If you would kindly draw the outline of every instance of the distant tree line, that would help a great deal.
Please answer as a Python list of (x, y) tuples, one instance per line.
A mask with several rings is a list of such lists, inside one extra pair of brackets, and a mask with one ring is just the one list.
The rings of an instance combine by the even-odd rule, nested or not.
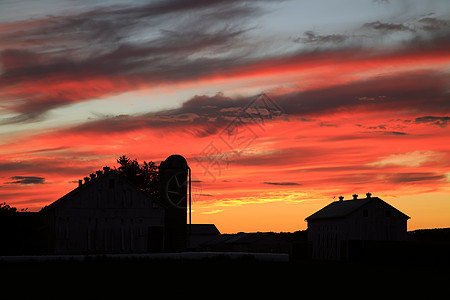
[(2, 203), (0, 203), (0, 215), (9, 215), (14, 214), (18, 212), (28, 212), (28, 208), (26, 208), (20, 209), (20, 210), (15, 207), (9, 205), (4, 202)]

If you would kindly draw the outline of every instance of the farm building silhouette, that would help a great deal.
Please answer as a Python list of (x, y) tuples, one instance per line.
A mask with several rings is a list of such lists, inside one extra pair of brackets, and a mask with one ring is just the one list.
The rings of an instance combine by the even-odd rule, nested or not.
[(190, 184), (190, 169), (185, 159), (179, 155), (170, 155), (159, 167), (159, 197), (153, 197), (146, 193), (119, 172), (106, 167), (79, 181), (78, 187), (36, 213), (19, 213), (1, 218), (0, 225), (9, 232), (0, 238), (0, 254), (70, 254), (115, 253), (172, 252), (186, 251), (188, 230), (187, 221), (188, 188)]
[(340, 196), (338, 201), (333, 202), (306, 218), (308, 225), (308, 239), (312, 245), (312, 259), (348, 259), (354, 249), (364, 241), (404, 241), (408, 239), (407, 232), (407, 221), (410, 217), (398, 210), (381, 199), (377, 197), (372, 197), (370, 193), (366, 193), (366, 198), (359, 198), (355, 193), (352, 200), (342, 200), (345, 198)]

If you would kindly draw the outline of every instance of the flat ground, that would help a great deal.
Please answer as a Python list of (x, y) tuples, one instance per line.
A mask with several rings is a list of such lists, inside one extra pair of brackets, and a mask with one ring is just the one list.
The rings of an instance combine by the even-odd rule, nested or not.
[(427, 290), (427, 294), (440, 291), (436, 287), (445, 288), (449, 279), (448, 266), (426, 265), (414, 265), (307, 261), (285, 262), (262, 262), (249, 258), (231, 259), (226, 257), (220, 258), (196, 260), (113, 259), (99, 257), (82, 261), (10, 262), (0, 262), (1, 281), (4, 291), (17, 291), (27, 296), (48, 295), (49, 292), (54, 298), (87, 299), (114, 296), (129, 299), (138, 298), (152, 298), (149, 294), (162, 291), (162, 297), (168, 297), (172, 295), (191, 294), (198, 296), (219, 297), (236, 297), (245, 291), (254, 296), (263, 296), (292, 297), (288, 293), (300, 293), (317, 292), (324, 296), (351, 293), (362, 293), (366, 296), (388, 293), (395, 291), (412, 295), (422, 289)]

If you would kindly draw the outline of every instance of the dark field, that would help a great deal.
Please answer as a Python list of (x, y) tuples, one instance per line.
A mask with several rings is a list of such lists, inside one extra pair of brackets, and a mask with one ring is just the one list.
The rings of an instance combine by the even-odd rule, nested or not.
[[(363, 289), (371, 287), (370, 295), (385, 290), (404, 290), (409, 293), (431, 286), (444, 288), (449, 278), (448, 265), (416, 265), (368, 263), (306, 261), (284, 262), (265, 262), (246, 257), (235, 259), (220, 257), (211, 259), (189, 260), (119, 259), (96, 257), (98, 258), (87, 258), (83, 261), (64, 261), (58, 260), (42, 262), (1, 262), (0, 267), (3, 286), (9, 286), (22, 293), (54, 293), (55, 298), (66, 299), (90, 299), (108, 296), (117, 296), (129, 299), (142, 298), (142, 292), (147, 293), (146, 298), (154, 298), (147, 294), (161, 290), (170, 295), (189, 293), (202, 295), (214, 293), (214, 297), (247, 291), (261, 295), (279, 292), (281, 297), (285, 292), (314, 291), (326, 295), (332, 292), (349, 292), (358, 285)], [(63, 295), (59, 295), (60, 291), (65, 291)]]

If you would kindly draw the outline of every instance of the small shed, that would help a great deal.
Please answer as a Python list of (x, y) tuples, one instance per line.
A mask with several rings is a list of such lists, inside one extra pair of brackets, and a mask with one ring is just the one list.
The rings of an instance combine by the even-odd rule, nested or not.
[(220, 235), (220, 232), (214, 224), (191, 224), (187, 226), (188, 230), (188, 234), (189, 248), (195, 250), (201, 248), (200, 245)]

